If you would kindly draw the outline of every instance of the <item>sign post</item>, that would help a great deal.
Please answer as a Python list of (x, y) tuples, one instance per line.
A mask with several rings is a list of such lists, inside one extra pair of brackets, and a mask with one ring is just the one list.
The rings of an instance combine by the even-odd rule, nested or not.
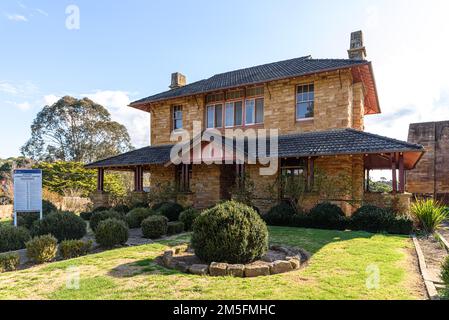
[(42, 170), (36, 169), (31, 170), (14, 170), (14, 224), (17, 228), (18, 221), (17, 220), (17, 213), (40, 213), (40, 219), (42, 220), (43, 216), (42, 205)]

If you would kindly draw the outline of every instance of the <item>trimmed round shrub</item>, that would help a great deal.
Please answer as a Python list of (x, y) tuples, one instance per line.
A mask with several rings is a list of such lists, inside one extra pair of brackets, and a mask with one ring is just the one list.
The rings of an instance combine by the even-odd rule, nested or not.
[(394, 220), (393, 220), (391, 225), (387, 227), (387, 232), (391, 234), (408, 235), (412, 233), (414, 228), (414, 224), (412, 220), (406, 217), (398, 217)]
[[(19, 212), (21, 213), (17, 213), (17, 225), (29, 229), (31, 228), (34, 222), (39, 220), (40, 218), (40, 213), (36, 212), (30, 213), (25, 213)], [(51, 202), (43, 199), (42, 204), (42, 212), (43, 218), (52, 213), (58, 211), (56, 206)]]
[(156, 216), (151, 216), (147, 218), (143, 221), (141, 225), (142, 229), (143, 237), (149, 239), (156, 239), (161, 237), (167, 234), (168, 226), (168, 219), (164, 216), (158, 215), (154, 215)]
[(95, 239), (98, 244), (102, 247), (107, 248), (111, 248), (120, 245), (125, 245), (129, 237), (129, 232), (128, 228), (126, 224), (123, 220), (113, 219), (106, 219), (108, 220), (101, 221), (98, 226), (95, 233)]
[(91, 217), (93, 213), (94, 212), (88, 211), (90, 212), (81, 212), (80, 215), (81, 218), (86, 221), (90, 221)]
[(348, 220), (340, 207), (334, 204), (326, 202), (317, 205), (310, 211), (309, 216), (312, 222), (314, 228), (318, 228), (334, 230), (345, 230), (348, 224)]
[(25, 243), (31, 239), (30, 232), (26, 228), (22, 227), (16, 227), (9, 225), (0, 226), (0, 252), (5, 252), (19, 250), (25, 248)]
[(184, 232), (184, 223), (179, 221), (174, 221), (176, 222), (169, 222), (167, 226), (167, 234), (170, 235), (179, 234), (183, 232)]
[(91, 217), (90, 221), (90, 225), (91, 229), (95, 232), (100, 222), (109, 219), (115, 219), (124, 221), (125, 220), (124, 215), (112, 210), (106, 210), (108, 211), (104, 211), (94, 212)]
[(86, 229), (87, 225), (85, 221), (79, 216), (73, 213), (69, 212), (54, 212), (45, 217), (43, 220), (35, 221), (31, 229), (31, 233), (33, 236), (37, 236), (49, 234), (53, 235), (59, 242), (66, 240), (73, 240), (80, 239), (85, 236), (87, 231)]
[(151, 210), (152, 209), (156, 211), (159, 210), (162, 206), (169, 203), (170, 202), (158, 202), (160, 203), (155, 203), (155, 204), (151, 206)]
[(268, 251), (268, 233), (267, 226), (255, 210), (248, 206), (234, 201), (229, 201), (217, 205), (210, 209), (204, 211), (196, 220), (193, 226), (192, 245), (195, 250), (196, 255), (202, 260), (207, 263), (216, 262), (225, 262), (235, 264), (245, 264), (256, 260), (262, 257)]
[(382, 208), (370, 205), (365, 205), (358, 209), (354, 214), (351, 219), (351, 225), (354, 230), (362, 230), (370, 232), (374, 232), (387, 231), (387, 226), (389, 226), (396, 217), (389, 211)]
[(295, 209), (289, 204), (285, 202), (281, 202), (273, 207), (265, 214), (262, 217), (267, 224), (273, 226), (290, 226), (293, 218), (296, 214)]
[(20, 264), (20, 257), (18, 253), (9, 253), (7, 254), (0, 254), (0, 273), (5, 272), (16, 271)]
[(91, 241), (86, 242), (79, 240), (65, 240), (67, 241), (62, 241), (59, 246), (59, 250), (60, 254), (63, 259), (70, 259), (86, 255), (89, 253), (92, 247), (93, 242)]
[(132, 204), (132, 205), (130, 209), (133, 210), (131, 209), (142, 208), (149, 208), (149, 204), (146, 202), (139, 202)]
[(143, 220), (144, 220), (148, 217), (157, 213), (155, 212), (149, 208), (135, 208), (127, 214), (126, 213), (125, 219), (130, 229), (131, 228), (140, 228)]
[(118, 205), (114, 207), (113, 206), (112, 210), (126, 215), (131, 209), (126, 205)]
[(108, 211), (112, 209), (110, 207), (100, 206), (102, 207), (98, 207), (92, 210), (92, 213), (104, 211)]
[(179, 219), (180, 214), (184, 211), (184, 208), (180, 205), (176, 203), (164, 203), (157, 211), (158, 213), (166, 217), (171, 221), (178, 221)]
[(56, 206), (51, 202), (46, 200), (43, 200), (42, 203), (42, 207), (43, 215), (50, 214), (50, 213), (58, 210)]
[(179, 217), (179, 219), (184, 225), (186, 231), (191, 231), (193, 226), (193, 224), (196, 219), (201, 213), (197, 210), (193, 208), (189, 208), (181, 213)]
[(27, 255), (29, 259), (36, 263), (42, 263), (49, 262), (53, 261), (56, 257), (57, 253), (57, 239), (51, 235), (45, 235), (39, 236), (34, 238), (26, 243)]

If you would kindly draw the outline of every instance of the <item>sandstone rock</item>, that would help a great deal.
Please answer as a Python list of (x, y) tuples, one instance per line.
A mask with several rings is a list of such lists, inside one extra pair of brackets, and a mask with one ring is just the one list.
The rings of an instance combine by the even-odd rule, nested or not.
[(270, 269), (271, 274), (278, 274), (288, 272), (293, 270), (292, 264), (288, 261), (278, 260), (280, 261), (275, 261)]
[(227, 274), (227, 269), (228, 265), (225, 263), (219, 263), (213, 262), (212, 264), (211, 262), (209, 269), (211, 277), (212, 276), (226, 276)]
[(270, 275), (270, 266), (266, 265), (248, 265), (246, 266), (245, 267), (245, 276), (247, 277), (251, 277), (266, 276)]
[(228, 265), (227, 272), (227, 273), (229, 276), (238, 277), (244, 277), (245, 266), (240, 264), (234, 264), (232, 265)]
[(165, 251), (162, 257), (162, 261), (163, 263), (166, 267), (170, 267), (170, 266), (172, 262), (174, 253), (172, 250), (168, 250), (166, 251)]
[(208, 265), (204, 265), (197, 264), (190, 266), (189, 271), (191, 273), (197, 275), (207, 275), (209, 270), (209, 266)]
[(177, 262), (175, 266), (175, 269), (181, 272), (186, 273), (189, 271), (189, 266), (184, 262)]
[(298, 259), (294, 257), (288, 257), (287, 259), (290, 263), (293, 269), (295, 270), (300, 269), (301, 265), (301, 263), (300, 259)]

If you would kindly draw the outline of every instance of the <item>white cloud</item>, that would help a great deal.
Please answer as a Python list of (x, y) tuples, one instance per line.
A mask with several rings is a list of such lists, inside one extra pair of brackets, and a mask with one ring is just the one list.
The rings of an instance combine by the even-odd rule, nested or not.
[(33, 83), (29, 81), (22, 82), (18, 83), (6, 81), (4, 80), (0, 80), (0, 91), (1, 93), (5, 93), (10, 95), (23, 96), (27, 96), (27, 97), (35, 94), (39, 91), (38, 87)]
[(7, 19), (11, 21), (20, 22), (28, 22), (28, 18), (23, 15), (17, 14), (6, 14)]
[(17, 108), (18, 108), (23, 111), (27, 111), (31, 109), (32, 107), (30, 103), (29, 102), (25, 102), (23, 103), (18, 103), (16, 104)]
[(45, 105), (49, 105), (50, 106), (57, 102), (61, 97), (53, 94), (49, 94), (49, 95), (44, 96), (43, 100)]
[(449, 51), (449, 42), (443, 40), (449, 32), (446, 14), (449, 10), (449, 1), (432, 1), (432, 5), (424, 6), (419, 1), (399, 0), (389, 1), (382, 8), (381, 14), (377, 7), (369, 7), (366, 11), (366, 23), (364, 27), (368, 57), (373, 63), (382, 111), (382, 115), (366, 117), (366, 126), (368, 131), (405, 140), (407, 139), (409, 124), (417, 122), (449, 120), (449, 79), (446, 75), (449, 71), (449, 61), (445, 57)]
[(41, 9), (38, 8), (34, 10), (44, 16), (47, 16), (48, 18), (49, 14), (47, 12)]
[(93, 93), (83, 94), (80, 96), (87, 97), (93, 101), (107, 108), (110, 113), (113, 120), (125, 125), (130, 135), (132, 142), (135, 147), (143, 147), (149, 145), (150, 118), (148, 113), (128, 107), (131, 101), (130, 97), (128, 92), (107, 90), (105, 91), (97, 91)]

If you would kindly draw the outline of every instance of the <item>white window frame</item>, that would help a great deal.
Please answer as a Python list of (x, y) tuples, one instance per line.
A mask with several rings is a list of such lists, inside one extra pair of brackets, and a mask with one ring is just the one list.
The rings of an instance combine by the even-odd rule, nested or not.
[[(295, 118), (297, 122), (308, 121), (313, 120), (315, 116), (303, 118), (298, 118), (298, 105), (301, 103), (309, 103), (307, 104), (313, 103), (313, 110), (315, 113), (315, 84), (313, 83), (310, 83), (306, 84), (301, 84), (296, 86), (295, 89)], [(314, 96), (313, 100), (306, 100), (299, 102), (298, 97), (298, 90), (301, 86), (302, 87), (310, 86), (313, 85), (313, 92)]]
[[(180, 105), (175, 105), (177, 106), (173, 106), (172, 112), (173, 112), (172, 116), (172, 120), (173, 130), (175, 131), (184, 129), (183, 128), (183, 107)], [(180, 120), (181, 122), (181, 127), (179, 128), (176, 127), (176, 122)], [(180, 113), (180, 117), (181, 118), (177, 117)]]

